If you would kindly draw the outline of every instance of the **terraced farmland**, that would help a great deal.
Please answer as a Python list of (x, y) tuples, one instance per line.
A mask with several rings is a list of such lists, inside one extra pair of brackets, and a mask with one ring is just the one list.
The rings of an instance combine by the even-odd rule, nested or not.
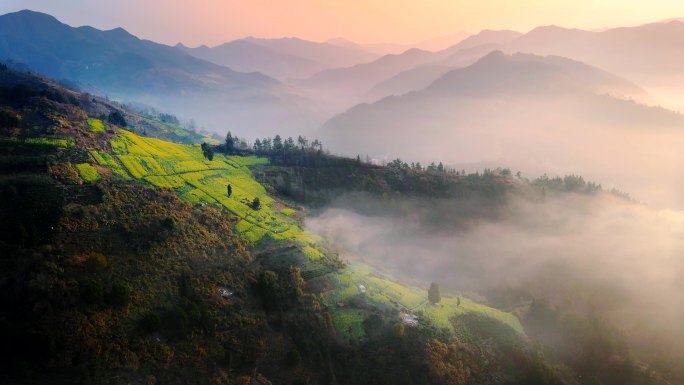
[(87, 163), (82, 163), (74, 165), (76, 168), (81, 178), (87, 183), (92, 183), (98, 180), (100, 177), (96, 169), (91, 165)]
[[(363, 336), (362, 323), (365, 317), (365, 309), (358, 309), (347, 304), (352, 300), (361, 300), (365, 303), (380, 310), (394, 309), (400, 311), (406, 311), (415, 313), (419, 315), (419, 323), (447, 330), (455, 335), (461, 332), (454, 327), (451, 319), (463, 314), (474, 313), (489, 317), (509, 326), (519, 333), (523, 333), (523, 328), (518, 319), (512, 314), (495, 309), (475, 302), (465, 297), (460, 297), (460, 305), (458, 304), (459, 298), (454, 296), (442, 296), (440, 306), (431, 305), (428, 301), (427, 290), (403, 285), (391, 277), (379, 273), (370, 266), (359, 263), (351, 263), (345, 269), (328, 275), (334, 289), (323, 294), (323, 303), (332, 311), (333, 321), (338, 332), (350, 338), (357, 339)], [(363, 294), (358, 285), (363, 285), (366, 290)]]
[[(178, 144), (152, 138), (142, 137), (126, 130), (119, 130), (119, 134), (111, 141), (113, 155), (103, 152), (91, 151), (91, 155), (99, 165), (109, 168), (114, 174), (124, 178), (134, 178), (162, 188), (172, 188), (188, 201), (194, 204), (214, 204), (223, 206), (241, 219), (234, 228), (251, 241), (257, 241), (267, 235), (277, 240), (293, 240), (305, 246), (306, 254), (313, 260), (322, 254), (312, 246), (317, 239), (301, 230), (285, 212), (269, 208), (274, 199), (268, 196), (264, 187), (253, 178), (248, 166), (266, 164), (268, 159), (255, 157), (226, 156), (217, 153), (211, 161), (205, 158), (199, 145)], [(250, 206), (254, 198), (259, 198), (262, 206), (257, 211)], [(232, 194), (228, 196), (227, 185), (232, 185)]]
[(87, 123), (91, 131), (95, 133), (104, 133), (105, 131), (105, 127), (103, 123), (100, 119), (92, 118), (87, 118)]

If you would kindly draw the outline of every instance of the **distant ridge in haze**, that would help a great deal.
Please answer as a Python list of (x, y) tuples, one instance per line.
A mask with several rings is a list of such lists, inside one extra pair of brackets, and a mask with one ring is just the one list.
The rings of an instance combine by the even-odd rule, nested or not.
[(215, 47), (202, 46), (195, 48), (190, 48), (178, 43), (176, 47), (193, 56), (240, 71), (247, 72), (257, 71), (281, 80), (292, 78), (304, 78), (324, 69), (346, 65), (352, 65), (373, 60), (378, 56), (357, 47), (345, 47), (333, 44), (313, 42), (294, 38), (272, 39), (261, 39), (250, 37), (228, 42)]
[(83, 87), (117, 98), (144, 103), (163, 110), (172, 111), (182, 116), (194, 118), (201, 124), (210, 126), (219, 131), (232, 130), (239, 133), (271, 131), (277, 123), (284, 133), (290, 127), (298, 132), (305, 131), (320, 123), (321, 117), (314, 104), (301, 96), (293, 89), (270, 77), (256, 72), (244, 73), (191, 56), (176, 48), (140, 39), (119, 28), (108, 31), (101, 31), (91, 27), (73, 28), (48, 15), (30, 11), (21, 11), (0, 16), (0, 60), (10, 60), (28, 65), (31, 69), (53, 78), (79, 84)]
[[(398, 157), (406, 160), (424, 162), (441, 160), (453, 165), (478, 164), (482, 167), (506, 166), (527, 171), (533, 175), (570, 173), (585, 169), (594, 178), (640, 193), (643, 186), (633, 183), (640, 178), (645, 181), (663, 177), (652, 173), (654, 163), (673, 164), (668, 151), (654, 152), (655, 148), (671, 148), (675, 142), (684, 145), (681, 129), (684, 124), (682, 115), (660, 108), (650, 107), (622, 98), (645, 93), (642, 89), (630, 82), (604, 71), (577, 61), (555, 56), (544, 57), (527, 54), (506, 55), (496, 50), (470, 66), (449, 71), (422, 90), (385, 98), (371, 104), (360, 104), (331, 119), (322, 127), (320, 136), (336, 151), (348, 154), (366, 154), (389, 161)], [(623, 178), (615, 172), (617, 159), (622, 170), (629, 170), (629, 176)], [(673, 197), (656, 197), (663, 202)]]

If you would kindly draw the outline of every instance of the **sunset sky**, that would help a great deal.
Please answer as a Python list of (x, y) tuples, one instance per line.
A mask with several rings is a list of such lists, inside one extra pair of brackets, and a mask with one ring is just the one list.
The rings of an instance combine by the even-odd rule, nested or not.
[(91, 25), (101, 29), (108, 29), (121, 26), (137, 36), (169, 44), (180, 42), (190, 45), (208, 44), (213, 45), (244, 36), (271, 37), (293, 36), (320, 41), (336, 37), (344, 37), (361, 43), (388, 42), (408, 44), (461, 31), (474, 32), (484, 29), (512, 29), (524, 32), (537, 26), (551, 24), (588, 29), (633, 25), (671, 18), (684, 17), (684, 1), (676, 0), (411, 0), (143, 0), (0, 0), (0, 14), (26, 9), (50, 13), (69, 25)]

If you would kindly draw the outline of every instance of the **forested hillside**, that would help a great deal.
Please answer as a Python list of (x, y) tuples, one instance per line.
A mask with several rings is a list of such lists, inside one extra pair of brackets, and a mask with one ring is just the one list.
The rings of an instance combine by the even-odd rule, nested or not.
[[(439, 166), (415, 167), (398, 160), (387, 167), (329, 155), (321, 147), (235, 148), (218, 144), (156, 116), (143, 116), (91, 95), (79, 93), (33, 75), (15, 72), (2, 66), (0, 70), (0, 211), (2, 218), (0, 236), (0, 352), (1, 383), (269, 384), (576, 384), (583, 367), (567, 366), (562, 356), (548, 355), (531, 340), (521, 313), (492, 308), (462, 295), (408, 281), (374, 266), (340, 260), (336, 246), (303, 227), (309, 213), (349, 192), (371, 195), (392, 204), (398, 197), (480, 198), (489, 209), (475, 215), (497, 215), (496, 207), (514, 193), (542, 197), (540, 188), (502, 170), (468, 175)], [(656, 383), (651, 375), (634, 364), (624, 364), (646, 383)]]

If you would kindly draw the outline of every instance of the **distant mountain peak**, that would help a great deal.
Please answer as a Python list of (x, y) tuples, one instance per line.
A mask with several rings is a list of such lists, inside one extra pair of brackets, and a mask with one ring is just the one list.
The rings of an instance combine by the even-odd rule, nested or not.
[(17, 19), (32, 20), (30, 21), (45, 23), (52, 23), (63, 24), (58, 19), (51, 15), (44, 13), (26, 9), (19, 11), (5, 14), (0, 16), (0, 18)]

